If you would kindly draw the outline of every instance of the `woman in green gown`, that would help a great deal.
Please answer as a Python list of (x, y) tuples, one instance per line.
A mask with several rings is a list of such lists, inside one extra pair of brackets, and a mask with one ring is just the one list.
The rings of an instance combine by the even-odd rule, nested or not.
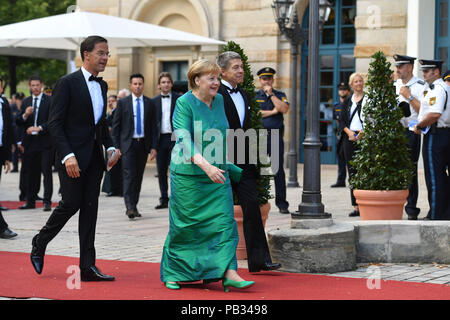
[(226, 132), (228, 125), (222, 96), (218, 94), (220, 69), (215, 63), (200, 59), (192, 65), (188, 73), (189, 83), (192, 89), (177, 100), (173, 121), (173, 127), (177, 141), (172, 152), (170, 181), (171, 191), (169, 206), (170, 228), (164, 245), (161, 266), (161, 280), (170, 289), (180, 289), (179, 282), (189, 282), (201, 280), (209, 282), (222, 280), (226, 292), (229, 286), (237, 288), (247, 288), (255, 283), (251, 281), (244, 281), (237, 273), (236, 249), (238, 242), (237, 226), (233, 216), (233, 199), (230, 178), (240, 180), (241, 169), (226, 161)]

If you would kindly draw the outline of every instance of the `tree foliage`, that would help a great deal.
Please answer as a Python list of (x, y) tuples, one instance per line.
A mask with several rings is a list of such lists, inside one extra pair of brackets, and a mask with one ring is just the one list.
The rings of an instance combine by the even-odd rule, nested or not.
[[(254, 82), (254, 78), (251, 72), (250, 66), (248, 62), (248, 58), (239, 44), (232, 41), (229, 41), (226, 46), (225, 45), (221, 52), (232, 51), (237, 53), (241, 56), (244, 68), (244, 78), (243, 83), (239, 86), (246, 91), (250, 101), (250, 114), (249, 116), (250, 128), (255, 129), (258, 133), (260, 129), (264, 129), (262, 122), (262, 113), (261, 115), (259, 104), (256, 100), (256, 92)], [(262, 171), (266, 171), (270, 166), (264, 158), (264, 163), (262, 163), (260, 158), (258, 158), (257, 169), (258, 174), (257, 179), (257, 187), (258, 197), (260, 205), (266, 204), (272, 197), (270, 194), (270, 182), (271, 176), (261, 174)], [(251, 146), (250, 149), (257, 150), (258, 157), (260, 155), (259, 148), (259, 140), (256, 146)]]
[[(69, 6), (76, 4), (76, 0), (0, 0), (0, 25), (4, 25), (60, 14), (66, 13)], [(66, 62), (53, 59), (46, 59), (17, 57), (13, 60), (16, 65), (16, 69), (17, 83), (28, 79), (31, 75), (38, 74), (43, 80), (45, 84), (52, 86), (58, 78), (65, 74), (66, 70)], [(6, 56), (0, 56), (0, 75), (9, 82), (11, 78), (9, 65), (12, 61)]]
[(364, 137), (358, 141), (360, 149), (355, 155), (351, 164), (356, 168), (356, 173), (351, 181), (353, 188), (364, 190), (404, 190), (409, 188), (413, 173), (413, 167), (407, 146), (407, 139), (404, 133), (404, 128), (399, 121), (403, 116), (402, 110), (398, 107), (395, 89), (392, 79), (391, 65), (381, 51), (373, 55), (368, 74), (368, 81), (367, 104), (362, 108), (365, 115), (364, 128)]

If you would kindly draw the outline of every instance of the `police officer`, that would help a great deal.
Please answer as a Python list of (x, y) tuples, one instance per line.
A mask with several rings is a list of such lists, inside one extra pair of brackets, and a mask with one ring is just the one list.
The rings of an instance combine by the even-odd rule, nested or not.
[(449, 197), (450, 183), (447, 169), (450, 165), (450, 121), (449, 90), (447, 85), (441, 77), (441, 70), (443, 61), (437, 60), (419, 60), (423, 73), (424, 79), (428, 84), (429, 87), (425, 90), (421, 102), (420, 110), (418, 118), (419, 123), (413, 127), (416, 134), (424, 133), (423, 147), (422, 151), (423, 155), (426, 185), (428, 192), (428, 198), (430, 210), (425, 219), (434, 220), (450, 220), (450, 204)]
[(410, 158), (414, 166), (414, 175), (413, 180), (409, 188), (409, 192), (405, 209), (408, 216), (408, 220), (416, 220), (421, 210), (417, 207), (418, 189), (417, 165), (420, 154), (421, 136), (415, 134), (409, 128), (411, 123), (417, 123), (420, 106), (420, 102), (424, 90), (425, 82), (413, 75), (413, 69), (416, 58), (412, 57), (395, 54), (393, 57), (395, 61), (396, 72), (398, 79), (394, 84), (396, 88), (397, 99), (399, 104), (405, 105), (405, 116), (400, 120), (405, 129), (405, 134), (408, 140), (408, 148), (410, 151)]
[[(339, 130), (336, 130), (336, 139), (337, 137), (336, 151), (338, 162), (338, 175), (337, 182), (330, 187), (334, 188), (341, 187), (346, 187), (345, 179), (346, 181), (346, 163), (343, 151), (343, 147), (342, 134)], [(350, 86), (346, 83), (343, 82), (338, 85), (339, 102), (336, 102), (333, 106), (333, 119), (336, 121), (339, 128), (339, 121), (342, 108), (344, 104), (346, 104), (350, 96), (351, 92)]]
[[(287, 113), (289, 109), (289, 103), (285, 93), (274, 89), (273, 88), (275, 70), (270, 67), (266, 67), (259, 70), (257, 73), (262, 88), (256, 92), (256, 100), (259, 102), (263, 119), (263, 126), (268, 132), (268, 140), (267, 149), (273, 165), (275, 160), (278, 160), (278, 170), (276, 170), (274, 179), (275, 185), (275, 201), (276, 205), (279, 209), (280, 213), (286, 214), (290, 213), (288, 209), (289, 204), (286, 199), (286, 187), (284, 167), (284, 142), (283, 138), (284, 132), (284, 121), (283, 114)], [(276, 155), (272, 155), (271, 140), (272, 129), (278, 129), (279, 131), (278, 139), (279, 147), (279, 153)]]

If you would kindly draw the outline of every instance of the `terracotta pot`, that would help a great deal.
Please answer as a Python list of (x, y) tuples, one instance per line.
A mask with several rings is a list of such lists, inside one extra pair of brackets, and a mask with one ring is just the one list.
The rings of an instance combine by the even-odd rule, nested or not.
[[(238, 260), (242, 260), (247, 259), (246, 245), (245, 240), (243, 228), (243, 212), (241, 206), (235, 204), (234, 209), (234, 217), (237, 223), (238, 232), (239, 236), (239, 242), (237, 247), (236, 254)], [(270, 202), (260, 206), (261, 215), (264, 228), (266, 223), (271, 206)]]
[(379, 190), (359, 190), (355, 189), (354, 194), (359, 208), (361, 220), (402, 220), (404, 207), (409, 191), (407, 190), (393, 190), (389, 191)]

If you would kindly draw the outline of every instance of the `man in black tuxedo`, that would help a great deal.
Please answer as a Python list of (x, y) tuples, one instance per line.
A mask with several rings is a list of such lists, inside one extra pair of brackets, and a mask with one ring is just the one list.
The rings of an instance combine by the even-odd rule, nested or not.
[(143, 95), (144, 85), (144, 77), (140, 74), (134, 74), (130, 76), (130, 85), (131, 95), (119, 100), (114, 114), (112, 130), (112, 136), (116, 149), (120, 150), (122, 155), (123, 195), (126, 207), (126, 215), (131, 219), (142, 216), (137, 209), (143, 176), (149, 152), (152, 161), (156, 156), (157, 152), (157, 125), (154, 102), (151, 99)]
[[(4, 98), (0, 95), (0, 179), (1, 177), (1, 171), (3, 166), (6, 174), (10, 171), (11, 167), (11, 149), (14, 138), (13, 124), (12, 119), (12, 115), (10, 107), (8, 102), (6, 98)], [(4, 219), (0, 209), (0, 238), (5, 239), (10, 239), (18, 235), (9, 229), (8, 225)], [(0, 80), (0, 93), (4, 91), (3, 90), (3, 85), (1, 77)]]
[[(250, 272), (258, 272), (262, 270), (276, 270), (282, 266), (278, 263), (272, 262), (262, 221), (256, 187), (256, 182), (257, 172), (256, 165), (250, 162), (249, 147), (245, 142), (245, 150), (238, 150), (238, 146), (237, 135), (232, 137), (234, 140), (234, 156), (231, 160), (243, 170), (241, 179), (239, 183), (233, 183), (232, 187), (242, 208), (244, 217), (243, 224), (248, 260), (248, 267)], [(227, 51), (218, 56), (218, 64), (222, 71), (222, 80), (218, 92), (224, 97), (225, 110), (230, 129), (235, 130), (241, 129), (245, 131), (249, 129), (249, 109), (250, 102), (247, 95), (238, 85), (244, 81), (244, 74), (243, 63), (239, 54), (235, 52)], [(245, 152), (245, 156), (243, 157), (239, 152)], [(241, 158), (245, 158), (245, 161), (240, 161)]]
[(41, 79), (37, 76), (34, 76), (29, 79), (29, 85), (32, 95), (24, 99), (21, 109), (21, 113), (16, 119), (16, 124), (23, 129), (22, 146), (24, 150), (23, 169), (27, 173), (25, 177), (26, 193), (26, 203), (19, 209), (31, 209), (35, 208), (36, 196), (40, 187), (41, 171), (44, 178), (44, 211), (51, 211), (51, 199), (53, 191), (52, 171), (53, 157), (53, 153), (51, 141), (48, 129), (48, 121), (51, 98), (42, 92), (43, 84)]
[(120, 156), (120, 151), (114, 149), (105, 120), (107, 84), (101, 77), (97, 77), (98, 73), (105, 70), (109, 55), (107, 40), (98, 36), (90, 36), (81, 43), (80, 52), (83, 63), (81, 69), (58, 80), (53, 93), (48, 128), (56, 148), (56, 164), (60, 181), (62, 199), (52, 213), (46, 224), (32, 240), (31, 262), (37, 273), (41, 273), (43, 268), (45, 251), (48, 244), (59, 232), (73, 215), (79, 210), (80, 266), (82, 281), (113, 281), (114, 277), (102, 274), (95, 265), (95, 249), (94, 245), (100, 187), (105, 165), (103, 153), (103, 146), (108, 150), (108, 166), (114, 165)]
[(155, 207), (155, 209), (159, 209), (168, 208), (169, 197), (168, 196), (168, 169), (170, 164), (171, 152), (175, 142), (171, 140), (173, 129), (172, 120), (176, 102), (180, 95), (172, 91), (173, 85), (173, 80), (169, 72), (163, 72), (159, 75), (158, 86), (161, 92), (159, 95), (153, 98), (156, 108), (158, 125), (159, 131), (158, 130), (159, 140), (158, 153), (156, 159), (159, 185), (161, 195), (160, 199), (160, 204)]

